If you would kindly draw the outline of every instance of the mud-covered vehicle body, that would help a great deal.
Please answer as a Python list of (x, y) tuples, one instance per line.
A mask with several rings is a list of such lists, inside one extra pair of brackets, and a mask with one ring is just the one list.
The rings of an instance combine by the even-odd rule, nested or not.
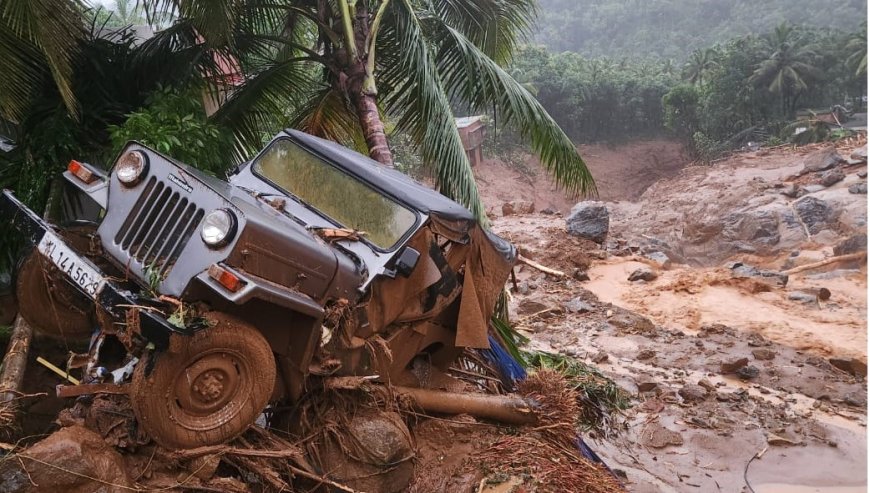
[(23, 262), (16, 281), (21, 314), (37, 330), (59, 337), (89, 339), (89, 352), (71, 359), (69, 367), (81, 369), (83, 384), (58, 389), (63, 397), (108, 391), (128, 394), (140, 425), (162, 446), (183, 447), (221, 443), (244, 431), (269, 404), (293, 403), (325, 376), (359, 375), (394, 384), (415, 387), (438, 387), (439, 376), (465, 348), (488, 348), (487, 323), (516, 256), (513, 246), (482, 229), (465, 208), (400, 173), (331, 142), (290, 130), (280, 133), (254, 159), (234, 169), (226, 183), (133, 142), (124, 149), (109, 174), (84, 163), (72, 162), (64, 174), (67, 191), (52, 222), (38, 217), (6, 191), (0, 201), (5, 216), (36, 248)]

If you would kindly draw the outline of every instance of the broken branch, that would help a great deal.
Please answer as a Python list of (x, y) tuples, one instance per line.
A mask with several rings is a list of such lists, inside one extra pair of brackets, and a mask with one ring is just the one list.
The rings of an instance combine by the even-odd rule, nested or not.
[(834, 263), (860, 259), (866, 257), (867, 252), (858, 252), (856, 253), (848, 254), (829, 258), (824, 260), (796, 267), (782, 272), (782, 274), (789, 275), (825, 266)]
[(566, 274), (564, 272), (549, 268), (544, 266), (525, 257), (518, 253), (517, 257), (517, 261), (547, 274), (553, 275), (559, 277), (566, 277)]

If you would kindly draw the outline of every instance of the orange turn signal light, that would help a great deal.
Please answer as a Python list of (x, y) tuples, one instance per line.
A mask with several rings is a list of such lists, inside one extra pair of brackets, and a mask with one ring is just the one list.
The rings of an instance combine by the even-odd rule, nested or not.
[(216, 264), (209, 267), (208, 274), (209, 276), (220, 284), (229, 291), (234, 292), (238, 291), (243, 285), (243, 283), (237, 276)]
[(87, 184), (89, 184), (95, 180), (95, 176), (93, 172), (79, 162), (75, 160), (71, 160), (68, 166), (68, 171), (79, 179)]

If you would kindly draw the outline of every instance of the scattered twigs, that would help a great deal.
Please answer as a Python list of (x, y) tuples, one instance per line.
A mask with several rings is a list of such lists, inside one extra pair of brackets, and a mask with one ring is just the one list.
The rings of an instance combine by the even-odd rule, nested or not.
[(547, 274), (553, 275), (559, 277), (566, 277), (566, 274), (564, 272), (549, 268), (531, 260), (527, 258), (520, 254), (518, 254), (517, 257), (518, 262), (525, 264), (531, 267)]
[(782, 272), (782, 274), (790, 275), (808, 270), (809, 270), (835, 263), (853, 260), (857, 260), (866, 257), (867, 252), (858, 252), (856, 253), (848, 254), (829, 258), (824, 260), (796, 267)]

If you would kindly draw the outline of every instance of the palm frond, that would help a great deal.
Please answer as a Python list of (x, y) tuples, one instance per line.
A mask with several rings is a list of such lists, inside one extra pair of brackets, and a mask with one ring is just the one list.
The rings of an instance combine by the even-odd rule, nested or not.
[(73, 116), (77, 112), (75, 99), (72, 88), (72, 61), (80, 39), (84, 32), (84, 25), (81, 13), (83, 7), (78, 0), (5, 0), (0, 6), (0, 58), (3, 62), (3, 69), (0, 73), (0, 115), (8, 119), (17, 120), (23, 117), (23, 113), (35, 88), (45, 75), (46, 67), (67, 109)]
[(479, 220), (485, 221), (485, 213), (469, 160), (462, 145), (445, 88), (439, 76), (435, 59), (410, 0), (399, 0), (392, 4), (391, 13), (393, 18), (384, 29), (379, 39), (379, 48), (382, 58), (392, 59), (396, 62), (385, 65), (379, 79), (381, 86), (390, 88), (382, 100), (388, 112), (398, 116), (397, 128), (411, 136), (420, 148), (424, 163), (432, 170), (441, 193), (461, 203), (470, 209)]
[(597, 193), (593, 178), (573, 143), (536, 99), (501, 67), (487, 56), (460, 32), (443, 23), (436, 17), (429, 17), (430, 22), (437, 23), (442, 33), (438, 40), (438, 53), (437, 68), (446, 89), (451, 97), (459, 98), (475, 108), (482, 109), (493, 108), (505, 124), (511, 124), (527, 139), (545, 167), (557, 183), (573, 194), (592, 195)]
[(537, 2), (533, 0), (506, 0), (495, 2), (491, 0), (444, 0), (434, 3), (432, 7), (440, 18), (446, 23), (461, 33), (490, 58), (500, 65), (508, 63), (519, 44), (524, 41), (530, 34), (537, 16)]
[(314, 92), (307, 102), (297, 108), (294, 115), (290, 117), (289, 125), (294, 128), (316, 136), (337, 142), (354, 149), (365, 155), (368, 151), (365, 138), (359, 125), (359, 121), (353, 109), (342, 93), (332, 88), (326, 87), (318, 91)]

